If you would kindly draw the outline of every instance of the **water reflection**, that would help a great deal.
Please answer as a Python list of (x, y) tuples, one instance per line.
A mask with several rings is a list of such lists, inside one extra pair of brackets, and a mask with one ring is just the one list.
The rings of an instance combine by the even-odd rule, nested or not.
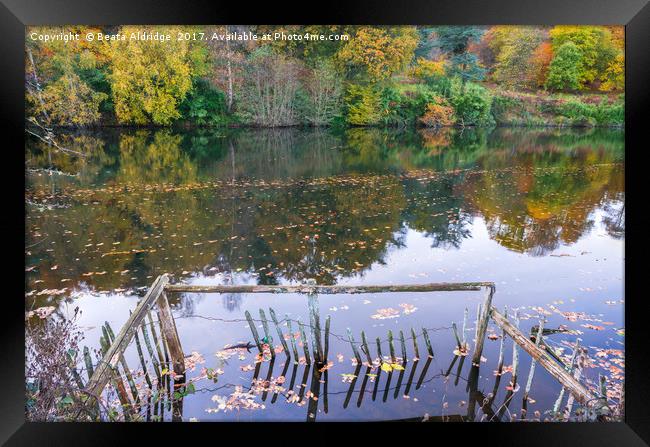
[[(384, 264), (389, 253), (402, 247), (408, 230), (424, 234), (434, 248), (456, 250), (471, 236), (475, 218), (485, 221), (490, 238), (507, 249), (533, 256), (543, 256), (561, 246), (574, 243), (594, 228), (594, 211), (601, 210), (606, 231), (613, 238), (624, 237), (624, 143), (621, 131), (543, 131), (499, 129), (491, 133), (476, 130), (394, 131), (375, 129), (351, 129), (339, 133), (321, 130), (276, 129), (272, 130), (209, 131), (129, 130), (62, 135), (60, 144), (87, 154), (80, 158), (53, 152), (39, 142), (28, 142), (26, 285), (29, 298), (39, 300), (84, 286), (103, 291), (148, 285), (158, 273), (220, 275), (233, 282), (244, 273), (261, 285), (315, 279), (320, 284), (333, 284), (342, 279), (361, 276), (374, 264)], [(223, 296), (225, 308), (238, 310), (240, 297)]]

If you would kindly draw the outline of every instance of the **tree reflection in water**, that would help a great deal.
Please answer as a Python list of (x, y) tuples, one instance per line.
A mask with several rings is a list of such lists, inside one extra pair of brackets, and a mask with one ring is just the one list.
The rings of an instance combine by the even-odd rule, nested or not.
[[(476, 130), (407, 131), (353, 128), (339, 133), (322, 130), (260, 130), (175, 132), (168, 130), (120, 130), (62, 135), (62, 143), (88, 155), (83, 158), (53, 152), (39, 142), (28, 141), (27, 162), (29, 168), (27, 188), (26, 262), (28, 291), (66, 288), (66, 293), (83, 284), (102, 291), (147, 285), (162, 271), (184, 276), (198, 273), (231, 281), (244, 272), (260, 285), (312, 279), (323, 285), (364, 274), (374, 263), (384, 263), (389, 252), (404, 246), (407, 230), (424, 234), (434, 248), (455, 250), (471, 235), (475, 218), (484, 220), (490, 238), (507, 249), (541, 257), (563, 244), (572, 244), (592, 230), (599, 217), (612, 238), (624, 237), (624, 141), (622, 132), (608, 130), (576, 131), (499, 129), (490, 133)], [(223, 296), (225, 308), (238, 310), (240, 296)], [(51, 169), (78, 176), (48, 174), (38, 169)]]

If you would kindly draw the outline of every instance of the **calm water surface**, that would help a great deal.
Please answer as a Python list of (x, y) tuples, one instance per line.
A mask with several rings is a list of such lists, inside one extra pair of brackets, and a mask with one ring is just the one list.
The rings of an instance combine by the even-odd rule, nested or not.
[[(550, 343), (568, 357), (577, 336), (595, 359), (585, 370), (587, 385), (607, 373), (613, 400), (622, 381), (623, 320), (624, 202), (624, 135), (621, 131), (519, 130), (390, 131), (361, 129), (333, 132), (290, 129), (198, 132), (119, 130), (64, 135), (62, 145), (88, 155), (84, 158), (54, 153), (34, 141), (27, 146), (26, 310), (53, 305), (58, 315), (68, 315), (78, 305), (87, 346), (96, 348), (104, 320), (119, 329), (138, 301), (137, 289), (150, 284), (156, 276), (167, 271), (178, 281), (200, 284), (289, 284), (314, 280), (320, 284), (399, 284), (466, 281), (495, 281), (494, 306), (520, 310), (522, 331), (526, 332), (545, 315), (547, 328), (564, 325), (573, 332), (549, 336)], [(312, 369), (285, 363), (284, 354), (256, 365), (253, 353), (237, 353), (228, 359), (216, 355), (226, 344), (253, 340), (242, 313), (272, 307), (278, 315), (309, 321), (306, 298), (294, 295), (170, 294), (184, 352), (200, 354), (198, 365), (187, 376), (196, 380), (197, 392), (184, 399), (183, 420), (373, 420), (469, 414), (471, 397), (466, 386), (472, 359), (455, 358), (451, 322), (461, 327), (465, 308), (470, 311), (466, 337), (472, 346), (477, 305), (484, 299), (481, 291), (421, 294), (330, 295), (318, 297), (321, 318), (331, 314), (333, 335), (329, 348), (334, 365), (314, 382)], [(391, 372), (355, 370), (345, 330), (349, 327), (358, 339), (363, 329), (371, 341), (402, 330), (409, 336), (411, 328), (430, 328), (434, 354), (425, 372), (424, 343), (419, 336), (420, 361), (415, 363), (412, 341), (407, 339), (407, 370)], [(250, 387), (253, 376), (279, 384), (278, 394), (255, 392), (252, 400), (265, 408), (207, 412), (239, 386)], [(527, 417), (551, 409), (561, 387), (541, 368), (536, 368)], [(478, 388), (486, 397), (494, 387), (499, 340), (486, 340)], [(523, 391), (517, 392), (503, 418), (520, 415)], [(292, 399), (290, 391), (307, 393), (316, 382), (320, 399)], [(521, 352), (520, 381), (523, 387), (531, 360)], [(504, 378), (492, 406), (497, 410), (503, 402), (508, 381)], [(217, 382), (201, 377), (202, 368), (221, 369)], [(511, 364), (512, 345), (506, 342), (505, 365)], [(327, 405), (322, 393), (327, 381)]]

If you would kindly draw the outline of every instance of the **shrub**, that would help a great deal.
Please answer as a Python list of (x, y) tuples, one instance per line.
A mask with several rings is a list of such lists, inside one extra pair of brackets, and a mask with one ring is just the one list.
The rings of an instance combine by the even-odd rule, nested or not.
[(420, 57), (415, 65), (410, 70), (411, 75), (422, 80), (427, 81), (433, 78), (444, 76), (445, 72), (445, 68), (446, 62), (444, 59), (438, 60), (432, 60)]
[(598, 125), (603, 126), (622, 126), (624, 123), (624, 106), (622, 102), (617, 102), (609, 104), (605, 98), (599, 104), (589, 104), (573, 99), (563, 103), (559, 104), (556, 111), (558, 116), (566, 119), (573, 125), (594, 126)]
[(449, 104), (446, 99), (438, 96), (436, 96), (433, 101), (427, 104), (425, 113), (419, 120), (425, 127), (440, 127), (453, 125), (455, 121), (454, 110)]
[(427, 105), (434, 100), (436, 96), (435, 92), (425, 85), (416, 85), (405, 91), (401, 91), (393, 85), (384, 88), (381, 93), (382, 123), (386, 125), (399, 126), (403, 126), (409, 124), (415, 124), (419, 118), (425, 113)]
[(346, 123), (353, 125), (374, 125), (378, 124), (381, 118), (381, 101), (380, 92), (376, 91), (372, 86), (364, 86), (356, 84), (349, 84), (346, 93), (345, 102), (347, 106), (346, 115)]
[(503, 95), (497, 95), (493, 97), (492, 106), (492, 114), (496, 122), (506, 122), (509, 114), (515, 113), (520, 111), (522, 107), (521, 101), (514, 97)]
[(203, 125), (223, 125), (227, 122), (225, 97), (224, 93), (212, 86), (208, 81), (201, 79), (197, 79), (194, 83), (193, 87), (181, 105), (180, 108), (182, 118), (194, 124)]
[(467, 84), (464, 93), (457, 83), (452, 86), (452, 90), (450, 100), (455, 112), (457, 123), (463, 126), (473, 125), (480, 126), (489, 126), (494, 124), (494, 119), (491, 113), (492, 97), (486, 89), (478, 85), (469, 83)]

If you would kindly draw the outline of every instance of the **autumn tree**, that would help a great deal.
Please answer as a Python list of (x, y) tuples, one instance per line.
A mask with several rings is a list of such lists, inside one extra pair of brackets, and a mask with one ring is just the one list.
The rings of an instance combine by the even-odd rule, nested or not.
[[(110, 80), (116, 115), (119, 123), (167, 125), (180, 117), (179, 106), (192, 86), (192, 77), (204, 74), (206, 54), (199, 45), (190, 45), (189, 41), (173, 39), (163, 43), (151, 40), (127, 40), (112, 41), (106, 45), (106, 51), (110, 59), (111, 69)], [(132, 33), (157, 31), (173, 34), (177, 31), (176, 27), (156, 27), (146, 28), (127, 26), (122, 28), (121, 32), (129, 37)]]
[(388, 78), (406, 67), (412, 60), (418, 41), (418, 33), (415, 27), (370, 27), (364, 26), (358, 28), (356, 32), (337, 54), (337, 58), (347, 74), (348, 78), (357, 81), (377, 82)]
[(553, 57), (552, 45), (549, 41), (544, 41), (534, 50), (528, 62), (530, 68), (529, 73), (531, 77), (530, 80), (535, 87), (543, 87), (546, 81), (548, 75), (549, 67)]
[[(36, 42), (26, 38), (26, 96), (35, 116), (41, 116), (46, 124), (59, 126), (82, 127), (96, 123), (101, 117), (100, 106), (109, 96), (105, 93), (94, 89), (85, 79), (90, 71), (96, 73), (101, 62), (97, 48), (83, 40)], [(31, 32), (56, 34), (65, 31), (60, 28), (30, 28)], [(96, 29), (84, 27), (71, 27), (64, 30), (82, 34)]]
[(540, 29), (526, 26), (527, 27), (509, 27), (509, 32), (500, 46), (496, 59), (494, 75), (495, 80), (508, 87), (523, 87), (528, 85), (529, 81), (532, 77), (531, 66), (528, 62), (533, 53), (544, 37), (543, 33)]

